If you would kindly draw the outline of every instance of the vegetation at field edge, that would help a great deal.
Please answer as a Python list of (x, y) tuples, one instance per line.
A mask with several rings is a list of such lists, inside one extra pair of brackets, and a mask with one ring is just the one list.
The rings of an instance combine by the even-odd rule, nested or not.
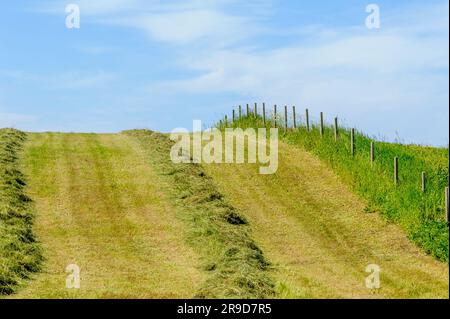
[[(355, 132), (355, 155), (351, 155), (351, 129), (344, 127), (339, 128), (337, 142), (334, 136), (334, 125), (325, 124), (322, 137), (319, 124), (310, 124), (309, 132), (304, 123), (297, 122), (298, 127), (285, 130), (285, 119), (279, 116), (274, 120), (272, 116), (264, 122), (262, 116), (251, 113), (233, 121), (220, 121), (218, 128), (231, 127), (249, 128), (270, 127), (279, 126), (282, 139), (294, 146), (300, 147), (311, 152), (327, 163), (342, 179), (350, 187), (367, 201), (366, 213), (373, 213), (378, 212), (388, 220), (399, 224), (405, 229), (409, 238), (425, 251), (441, 261), (448, 262), (449, 258), (449, 237), (448, 224), (445, 219), (445, 208), (444, 189), (448, 184), (449, 164), (448, 148), (439, 148), (414, 145), (407, 145), (378, 141), (358, 131)], [(394, 156), (399, 158), (399, 176), (398, 185), (394, 185)], [(426, 172), (426, 190), (422, 193), (421, 186), (421, 172)], [(375, 160), (372, 164), (370, 158), (370, 146), (372, 141), (375, 146)], [(292, 126), (292, 121), (288, 118), (289, 126)]]
[(22, 284), (23, 280), (29, 278), (30, 274), (39, 270), (42, 262), (42, 256), (40, 246), (36, 241), (32, 231), (32, 227), (34, 214), (31, 199), (23, 192), (26, 185), (25, 179), (19, 168), (19, 153), (26, 138), (26, 134), (22, 132), (12, 129), (0, 129), (0, 295), (7, 295), (15, 292), (18, 286)]

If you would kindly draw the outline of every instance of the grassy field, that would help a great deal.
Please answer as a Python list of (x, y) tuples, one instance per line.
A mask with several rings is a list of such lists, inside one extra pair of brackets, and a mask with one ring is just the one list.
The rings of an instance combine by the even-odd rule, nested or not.
[[(131, 131), (124, 134), (62, 134), (54, 133), (30, 134), (21, 162), (23, 170), (30, 180), (27, 191), (34, 200), (38, 212), (34, 230), (42, 245), (46, 259), (42, 271), (11, 297), (16, 298), (264, 298), (274, 294), (274, 285), (269, 275), (268, 264), (261, 251), (252, 240), (247, 222), (235, 209), (222, 200), (222, 196), (198, 165), (174, 165), (169, 158), (170, 140), (166, 136), (148, 131)], [(77, 264), (81, 269), (81, 289), (66, 289), (66, 268), (68, 264)]]
[(17, 288), (21, 284), (29, 277), (31, 273), (39, 270), (42, 259), (40, 247), (33, 235), (32, 228), (34, 213), (30, 198), (25, 194), (24, 190), (26, 183), (24, 176), (19, 169), (18, 157), (26, 137), (24, 133), (11, 129), (0, 129), (0, 295), (13, 293)]
[[(29, 133), (25, 143), (25, 134), (10, 130), (1, 130), (1, 191), (0, 196), (2, 225), (0, 283), (9, 289), (1, 292), (13, 298), (358, 298), (449, 298), (448, 264), (429, 256), (410, 241), (411, 229), (408, 225), (416, 213), (390, 211), (384, 212), (370, 196), (371, 182), (360, 180), (363, 170), (350, 174), (352, 165), (365, 161), (366, 152), (358, 134), (356, 157), (344, 161), (345, 152), (335, 149), (337, 155), (315, 153), (319, 138), (315, 128), (312, 133), (298, 131), (285, 134), (280, 145), (279, 169), (275, 175), (259, 175), (257, 164), (173, 164), (169, 158), (172, 142), (166, 135), (144, 130), (127, 131), (120, 134), (93, 134)], [(429, 219), (441, 223), (437, 178), (430, 169), (429, 198)], [(374, 290), (365, 287), (366, 267), (369, 263), (381, 266), (381, 288)], [(66, 269), (70, 263), (81, 267), (81, 289), (66, 289)], [(444, 165), (444, 159), (437, 164), (434, 158), (442, 156), (439, 149), (425, 149), (421, 158), (425, 168)], [(364, 166), (374, 176), (382, 174), (383, 160), (377, 156), (377, 167)], [(399, 187), (388, 191), (397, 192), (411, 182), (402, 174)], [(254, 126), (256, 120), (247, 118), (240, 125)], [(342, 131), (340, 146), (345, 148), (346, 131)], [(310, 137), (309, 143), (302, 139), (300, 133)], [(389, 175), (379, 177), (388, 185)], [(319, 143), (335, 143), (324, 138)], [(26, 186), (19, 170), (27, 177)], [(418, 218), (417, 225), (426, 225)], [(25, 193), (34, 200), (33, 206)], [(40, 243), (35, 242), (31, 229)], [(442, 255), (434, 254), (443, 261)]]
[[(304, 124), (295, 129), (291, 129), (286, 132), (282, 129), (282, 139), (294, 147), (299, 147), (316, 155), (332, 169), (344, 182), (353, 191), (366, 200), (366, 206), (364, 210), (368, 213), (379, 213), (389, 221), (400, 224), (407, 233), (409, 238), (425, 251), (441, 261), (448, 262), (449, 250), (449, 236), (448, 227), (445, 217), (444, 189), (448, 184), (448, 148), (437, 148), (381, 142), (373, 139), (360, 132), (355, 133), (355, 156), (351, 156), (350, 143), (350, 129), (340, 128), (338, 142), (334, 138), (334, 127), (330, 125), (325, 125), (323, 137), (320, 133), (320, 126), (312, 124), (309, 132)], [(244, 128), (255, 127), (264, 127), (263, 118), (250, 115), (237, 121), (232, 125)], [(394, 186), (393, 164), (395, 155), (399, 158), (399, 186)], [(421, 174), (424, 170), (427, 176), (427, 185), (425, 194), (421, 190)], [(375, 142), (375, 161), (372, 166), (370, 159), (370, 142)], [(284, 127), (284, 119), (278, 117), (276, 126)], [(269, 119), (265, 122), (268, 127), (275, 125), (274, 119)]]
[[(105, 135), (44, 133), (46, 134), (29, 134), (23, 158), (23, 170), (30, 180), (27, 191), (36, 203), (37, 215), (34, 230), (42, 245), (46, 260), (42, 271), (13, 297), (18, 298), (188, 298), (194, 295), (205, 279), (203, 272), (198, 268), (196, 256), (183, 239), (184, 227), (175, 215), (175, 211), (159, 188), (159, 177), (148, 163), (138, 144), (126, 136), (118, 134)], [(81, 269), (81, 289), (66, 289), (66, 268), (68, 264), (77, 264)]]

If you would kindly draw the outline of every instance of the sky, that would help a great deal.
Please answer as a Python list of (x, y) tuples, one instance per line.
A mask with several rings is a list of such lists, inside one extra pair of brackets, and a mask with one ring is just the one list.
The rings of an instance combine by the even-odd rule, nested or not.
[[(265, 102), (269, 106), (295, 105), (300, 114), (307, 107), (315, 121), (322, 111), (330, 124), (336, 115), (345, 124), (383, 140), (447, 147), (449, 138), (449, 1), (425, 1), (403, 0), (378, 1), (236, 0), (67, 0), (18, 0), (1, 2), (0, 15), (0, 127), (13, 127), (27, 131), (116, 132), (126, 129), (143, 128), (167, 132), (179, 127), (192, 128), (192, 120), (199, 119), (208, 127), (238, 104)], [(77, 4), (80, 10), (80, 28), (66, 28), (66, 8), (68, 4)], [(380, 28), (368, 28), (366, 6), (375, 3), (380, 11)]]

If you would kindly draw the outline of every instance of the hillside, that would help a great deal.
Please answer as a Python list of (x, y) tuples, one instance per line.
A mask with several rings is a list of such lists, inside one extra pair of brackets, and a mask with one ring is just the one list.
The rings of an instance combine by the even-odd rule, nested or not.
[(34, 211), (30, 203), (30, 199), (25, 193), (26, 179), (19, 167), (19, 154), (23, 146), (26, 135), (22, 132), (10, 129), (0, 129), (0, 295), (13, 293), (19, 284), (24, 283), (25, 279), (28, 279), (31, 273), (39, 270), (41, 265), (42, 259), (41, 251), (39, 246), (36, 242), (32, 229), (34, 215)]
[[(389, 223), (378, 214), (368, 214), (366, 200), (352, 192), (345, 179), (334, 172), (327, 162), (301, 148), (281, 141), (279, 170), (275, 175), (258, 175), (255, 164), (219, 164), (213, 165), (173, 164), (168, 156), (172, 141), (165, 135), (143, 130), (124, 132), (120, 134), (93, 134), (29, 133), (22, 152), (17, 153), (18, 165), (27, 178), (26, 194), (35, 202), (27, 208), (36, 212), (33, 229), (44, 258), (41, 271), (34, 274), (31, 280), (15, 283), (13, 298), (189, 298), (448, 298), (448, 264), (425, 254), (410, 241), (401, 223)], [(381, 266), (381, 289), (373, 290), (365, 288), (366, 267), (369, 263)], [(65, 288), (66, 268), (70, 263), (81, 266), (81, 289)], [(3, 264), (16, 260), (14, 256), (7, 255), (1, 260)]]
[[(300, 116), (296, 113), (296, 128), (294, 128), (293, 116), (288, 109), (283, 115), (278, 113), (275, 120), (273, 114), (268, 114), (266, 119), (260, 115), (255, 116), (250, 108), (250, 112), (231, 124), (228, 120), (228, 126), (244, 128), (267, 127), (279, 126), (281, 139), (295, 148), (307, 151), (315, 155), (341, 178), (344, 184), (366, 201), (364, 212), (381, 214), (386, 220), (400, 225), (406, 232), (409, 238), (427, 253), (442, 261), (448, 262), (449, 254), (449, 233), (446, 219), (444, 191), (448, 185), (449, 167), (449, 157), (448, 148), (438, 148), (382, 142), (354, 129), (353, 156), (351, 138), (352, 130), (339, 125), (336, 133), (335, 126), (324, 122), (322, 130), (320, 124), (314, 123), (309, 119), (307, 126), (305, 117)], [(398, 175), (396, 184), (394, 180), (394, 158), (398, 158)], [(425, 190), (422, 192), (422, 172), (425, 177)], [(218, 127), (224, 128), (225, 124), (222, 120)], [(371, 155), (371, 143), (373, 147), (373, 161)]]
[[(365, 213), (366, 203), (351, 192), (347, 186), (316, 157), (300, 149), (296, 149), (285, 143), (280, 143), (279, 169), (275, 175), (262, 176), (258, 174), (258, 166), (254, 164), (239, 165), (231, 164), (206, 165), (206, 170), (220, 186), (220, 191), (231, 201), (232, 205), (245, 212), (253, 229), (253, 236), (273, 265), (273, 275), (277, 284), (277, 296), (289, 298), (432, 298), (448, 296), (448, 271), (447, 264), (435, 260), (415, 247), (401, 228), (385, 221), (377, 214)], [(381, 287), (378, 291), (365, 288), (364, 281), (368, 274), (364, 271), (369, 264), (375, 264), (381, 267)]]

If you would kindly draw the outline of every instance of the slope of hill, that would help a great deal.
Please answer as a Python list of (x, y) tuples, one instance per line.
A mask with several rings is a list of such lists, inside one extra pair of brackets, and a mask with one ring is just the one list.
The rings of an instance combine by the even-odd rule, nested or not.
[[(221, 164), (205, 165), (205, 170), (219, 186), (219, 190), (232, 205), (245, 213), (252, 227), (255, 240), (272, 264), (277, 296), (289, 298), (449, 298), (448, 265), (429, 257), (407, 239), (405, 232), (398, 226), (385, 221), (378, 215), (365, 212), (366, 202), (359, 198), (323, 163), (315, 156), (281, 141), (279, 148), (279, 168), (275, 175), (259, 175), (258, 164)], [(366, 273), (366, 267), (373, 264), (380, 268), (380, 289), (368, 289), (364, 282), (371, 273)]]
[[(272, 118), (267, 118), (264, 124), (263, 117), (250, 114), (235, 121), (232, 126), (244, 128), (265, 127), (271, 127), (276, 126), (280, 127), (282, 139), (294, 147), (298, 147), (316, 155), (343, 180), (345, 184), (367, 201), (365, 211), (369, 213), (378, 212), (389, 221), (399, 223), (407, 233), (409, 238), (421, 247), (428, 253), (440, 260), (448, 262), (449, 250), (449, 236), (448, 225), (446, 221), (444, 191), (448, 183), (448, 162), (449, 158), (448, 149), (387, 143), (374, 140), (360, 132), (355, 131), (354, 156), (351, 155), (351, 130), (346, 128), (339, 128), (337, 142), (335, 139), (334, 126), (325, 124), (321, 136), (320, 125), (310, 123), (310, 131), (303, 123), (295, 129), (284, 130), (285, 120), (278, 114), (276, 123)], [(394, 184), (394, 157), (398, 157), (398, 185)], [(421, 176), (423, 171), (426, 175), (426, 189), (423, 193), (421, 187)], [(371, 162), (371, 142), (374, 142), (374, 163)], [(287, 123), (292, 126), (292, 122), (289, 118)]]
[[(255, 164), (224, 164), (204, 165), (172, 163), (169, 156), (171, 142), (166, 135), (142, 130), (113, 134), (69, 134), (51, 133), (29, 134), (20, 162), (28, 181), (26, 192), (34, 200), (37, 213), (33, 229), (42, 246), (45, 258), (42, 271), (11, 297), (20, 298), (190, 298), (267, 298), (449, 298), (448, 265), (424, 254), (408, 240), (400, 226), (384, 221), (379, 214), (368, 214), (368, 203), (352, 193), (345, 175), (339, 177), (318, 157), (284, 142), (280, 143), (280, 162), (278, 172), (273, 175), (259, 175)], [(366, 268), (371, 263), (381, 267), (381, 289), (369, 289), (365, 286)], [(81, 269), (81, 289), (66, 289), (66, 266), (76, 263)], [(2, 273), (4, 282), (15, 278), (11, 273)], [(21, 259), (9, 254), (8, 260), (22, 264)], [(13, 253), (22, 250), (11, 244)], [(30, 222), (26, 228), (30, 235)]]

